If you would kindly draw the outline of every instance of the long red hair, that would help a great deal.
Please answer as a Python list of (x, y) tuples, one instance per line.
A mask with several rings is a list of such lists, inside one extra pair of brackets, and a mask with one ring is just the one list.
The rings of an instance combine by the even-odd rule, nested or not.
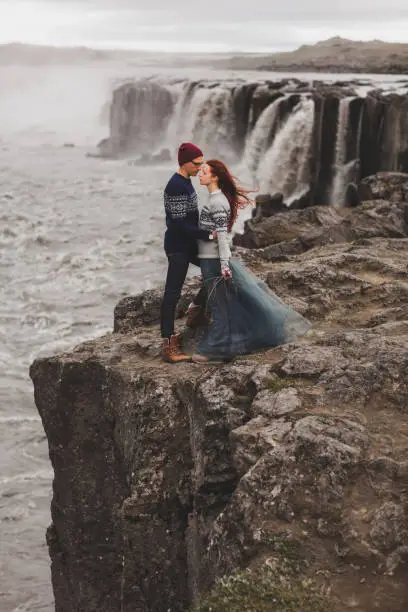
[(229, 203), (231, 212), (228, 228), (229, 233), (230, 232), (236, 220), (238, 213), (238, 209), (250, 204), (254, 204), (254, 200), (249, 197), (249, 193), (253, 193), (253, 190), (248, 190), (241, 187), (238, 183), (237, 179), (232, 175), (227, 167), (222, 161), (215, 159), (210, 159), (205, 162), (210, 166), (212, 175), (218, 178), (218, 185), (222, 192), (226, 197)]

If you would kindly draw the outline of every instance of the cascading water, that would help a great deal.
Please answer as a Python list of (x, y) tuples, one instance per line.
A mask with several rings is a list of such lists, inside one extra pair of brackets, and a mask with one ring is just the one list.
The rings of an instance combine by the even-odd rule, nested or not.
[(363, 116), (363, 107), (361, 107), (360, 111), (358, 127), (357, 134), (356, 148), (356, 152), (355, 157), (360, 160), (360, 156), (361, 140), (362, 136)]
[(169, 120), (163, 142), (164, 147), (173, 150), (181, 140), (180, 139), (180, 126), (182, 126), (182, 120), (183, 114), (186, 104), (186, 99), (188, 95), (189, 89), (187, 81), (175, 85), (170, 89), (174, 100), (174, 108), (173, 113)]
[(401, 169), (399, 162), (399, 154), (404, 151), (408, 151), (407, 146), (408, 141), (407, 118), (406, 109), (401, 109), (398, 105), (390, 110), (389, 108), (386, 118), (386, 122), (388, 126), (392, 126), (388, 133), (387, 144), (385, 148), (389, 150), (388, 154), (383, 155), (383, 159), (386, 165), (393, 171), (400, 171)]
[[(246, 180), (260, 184), (266, 189), (280, 189), (289, 202), (306, 192), (312, 183), (314, 187), (311, 203), (317, 198), (318, 203), (329, 200), (333, 205), (343, 205), (346, 187), (350, 182), (357, 183), (361, 177), (378, 170), (404, 169), (407, 163), (408, 139), (405, 120), (407, 104), (406, 97), (385, 98), (378, 102), (369, 96), (365, 99), (358, 96), (343, 98), (337, 104), (332, 91), (328, 89), (330, 104), (316, 105), (320, 128), (314, 130), (313, 124), (315, 112), (311, 100), (312, 91), (300, 93), (295, 83), (277, 88), (255, 83), (244, 84), (231, 80), (218, 81), (212, 80), (190, 81), (183, 79), (154, 78), (124, 83), (114, 91), (110, 117), (110, 136), (99, 143), (101, 154), (108, 157), (135, 154), (148, 157), (151, 152), (161, 152), (162, 148), (170, 149), (172, 156), (182, 140), (192, 140), (202, 147), (206, 156), (216, 156), (236, 165), (238, 155), (243, 160), (240, 169)], [(312, 131), (315, 135), (312, 151)], [(254, 127), (254, 116), (258, 117)]]
[(172, 149), (180, 142), (183, 140), (189, 140), (191, 136), (191, 133), (187, 139), (185, 134), (190, 130), (187, 126), (188, 112), (189, 105), (196, 89), (195, 85), (185, 81), (173, 87), (172, 92), (175, 100), (173, 113), (169, 120), (164, 141), (165, 146)]
[(284, 98), (280, 97), (264, 109), (260, 116), (247, 140), (243, 157), (243, 163), (250, 171), (256, 182), (257, 180), (257, 170), (261, 159), (267, 149), (276, 126), (278, 115), (279, 106)]
[(181, 141), (190, 141), (197, 142), (206, 152), (206, 157), (216, 155), (227, 159), (231, 158), (231, 149), (235, 135), (234, 118), (232, 106), (232, 92), (230, 88), (221, 86), (210, 88), (198, 86), (192, 94), (186, 91), (175, 107), (175, 111), (169, 125), (167, 137), (174, 139), (169, 144), (174, 147)]
[(201, 146), (205, 148), (209, 155), (216, 155), (229, 158), (231, 155), (231, 146), (234, 139), (234, 127), (232, 107), (232, 97), (230, 89), (223, 87), (217, 87), (217, 88), (198, 91), (191, 100), (187, 113), (188, 120), (186, 135), (190, 136), (194, 142), (199, 142)]
[(309, 165), (311, 150), (315, 108), (313, 99), (303, 97), (283, 124), (261, 162), (259, 166), (259, 173), (261, 191), (282, 193), (286, 204), (290, 205), (293, 201), (300, 198), (307, 193), (310, 187), (310, 169)]
[(136, 85), (132, 83), (125, 83), (114, 91), (110, 114), (110, 125), (111, 133), (107, 143), (107, 149), (109, 154), (126, 153), (143, 153), (148, 150), (150, 151), (159, 146), (164, 132), (168, 124), (169, 118), (173, 114), (174, 100), (171, 91), (159, 83), (145, 79), (140, 81)]
[[(331, 192), (330, 203), (337, 207), (343, 206), (345, 201), (345, 192), (347, 183), (347, 179), (351, 168), (350, 163), (346, 164), (346, 154), (347, 134), (349, 119), (350, 103), (355, 98), (351, 97), (340, 99), (339, 107), (336, 138), (334, 167), (335, 173)], [(351, 163), (354, 165), (354, 161)]]

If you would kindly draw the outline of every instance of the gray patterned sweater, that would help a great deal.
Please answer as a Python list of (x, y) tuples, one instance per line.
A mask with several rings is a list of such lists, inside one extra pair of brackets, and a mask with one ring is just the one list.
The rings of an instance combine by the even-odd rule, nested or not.
[(228, 226), (231, 214), (229, 202), (220, 189), (209, 194), (208, 202), (203, 207), (200, 214), (199, 228), (210, 232), (217, 231), (217, 241), (209, 242), (198, 240), (198, 258), (220, 259), (221, 267), (228, 266), (229, 260), (231, 256), (230, 245), (230, 233), (228, 233)]

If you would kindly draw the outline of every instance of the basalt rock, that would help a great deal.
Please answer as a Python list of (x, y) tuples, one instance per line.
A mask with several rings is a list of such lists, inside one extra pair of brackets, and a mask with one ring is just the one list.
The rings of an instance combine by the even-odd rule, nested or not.
[[(315, 611), (404, 612), (408, 598), (408, 447), (408, 244), (405, 203), (378, 200), (344, 212), (321, 207), (307, 211), (290, 211), (267, 217), (261, 223), (286, 219), (286, 231), (294, 233), (260, 249), (237, 248), (237, 253), (285, 301), (310, 318), (314, 327), (299, 341), (240, 359), (222, 366), (172, 365), (161, 362), (158, 323), (161, 289), (121, 301), (115, 312), (115, 331), (58, 356), (36, 360), (31, 369), (36, 402), (47, 435), (54, 477), (51, 527), (48, 534), (56, 612), (165, 612), (249, 610)], [(317, 227), (334, 239), (310, 239), (306, 248), (290, 250), (298, 234), (316, 232)], [(186, 288), (176, 323), (182, 332), (185, 308), (199, 281), (194, 278)], [(269, 247), (288, 251), (280, 260), (264, 256)], [(342, 227), (342, 241), (335, 239), (334, 226)]]
[[(234, 235), (233, 243), (238, 246), (254, 249), (264, 249), (259, 252), (260, 257), (271, 258), (280, 253), (293, 254), (324, 244), (357, 240), (362, 238), (379, 237), (403, 237), (408, 235), (408, 208), (407, 195), (408, 175), (400, 173), (380, 173), (361, 182), (352, 213), (347, 207), (340, 208), (324, 207), (310, 207), (300, 211), (292, 210), (269, 216), (268, 207), (279, 210), (279, 196), (273, 195), (269, 201), (265, 196), (258, 202), (251, 218), (245, 222), (244, 233)], [(360, 202), (361, 195), (371, 196), (371, 200)]]
[(367, 197), (364, 199), (373, 199), (387, 200), (391, 202), (408, 202), (408, 174), (400, 172), (380, 172), (375, 175), (367, 177), (361, 181), (361, 186), (364, 186), (367, 190), (367, 195), (371, 194), (371, 197)]
[(272, 216), (280, 212), (286, 212), (288, 209), (284, 203), (282, 194), (278, 193), (274, 194), (261, 194), (256, 196), (256, 204), (255, 208), (252, 213), (252, 218), (254, 222), (258, 222), (262, 219)]
[[(114, 310), (114, 332), (119, 332), (123, 333), (128, 332), (142, 325), (148, 325), (160, 322), (160, 307), (164, 289), (164, 285), (154, 289), (148, 290), (138, 295), (125, 297), (117, 304)], [(183, 288), (181, 298), (177, 306), (176, 313), (176, 317), (181, 317), (186, 314), (187, 309), (194, 296), (198, 293), (200, 287), (200, 283), (197, 277), (186, 278)]]
[(151, 154), (147, 153), (143, 153), (138, 157), (128, 162), (130, 166), (131, 165), (153, 165), (165, 162), (171, 161), (172, 158), (170, 150), (167, 148), (163, 148), (159, 151)]

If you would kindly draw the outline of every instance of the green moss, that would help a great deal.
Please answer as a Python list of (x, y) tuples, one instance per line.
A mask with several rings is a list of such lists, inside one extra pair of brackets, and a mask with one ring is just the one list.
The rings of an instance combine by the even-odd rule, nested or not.
[(267, 377), (264, 382), (266, 388), (274, 392), (278, 392), (285, 388), (294, 387), (296, 383), (296, 379), (292, 378)]
[(297, 573), (301, 571), (305, 568), (305, 559), (299, 541), (289, 538), (286, 532), (273, 533), (269, 533), (261, 531), (260, 540), (263, 544), (267, 546), (270, 553), (276, 553), (283, 561), (287, 573)]
[(233, 401), (233, 405), (238, 407), (243, 406), (247, 406), (251, 404), (252, 400), (252, 398), (248, 395), (235, 395)]
[(263, 565), (253, 570), (249, 569), (219, 580), (209, 595), (194, 608), (195, 612), (329, 612), (332, 608), (329, 599), (318, 592), (315, 584), (310, 580), (301, 580), (285, 563), (268, 561)]
[(299, 237), (299, 233), (290, 228), (288, 228), (280, 227), (274, 234), (272, 238), (273, 240), (273, 244), (278, 244), (282, 242), (293, 240)]

